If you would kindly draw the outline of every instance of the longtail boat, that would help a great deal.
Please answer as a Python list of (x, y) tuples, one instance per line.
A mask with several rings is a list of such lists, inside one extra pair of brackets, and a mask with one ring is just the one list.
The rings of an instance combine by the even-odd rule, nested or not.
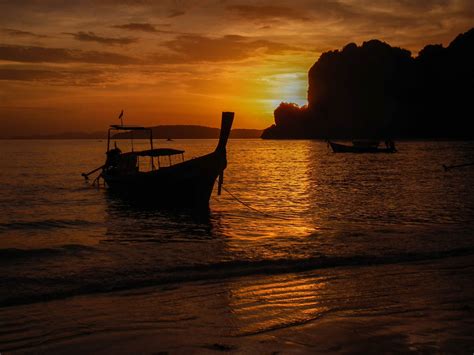
[[(184, 151), (170, 148), (153, 148), (152, 128), (137, 126), (112, 125), (109, 129), (107, 142), (106, 161), (104, 165), (86, 174), (81, 174), (86, 178), (96, 171), (102, 170), (96, 181), (102, 178), (110, 190), (123, 193), (132, 198), (149, 204), (157, 205), (193, 207), (208, 207), (210, 198), (215, 182), (218, 177), (218, 194), (220, 194), (223, 181), (223, 174), (227, 165), (226, 148), (234, 117), (234, 112), (222, 112), (220, 136), (216, 149), (209, 154), (184, 161)], [(112, 131), (128, 131), (132, 136), (134, 131), (144, 131), (149, 133), (149, 139), (150, 149), (138, 151), (123, 152), (117, 147), (111, 148)], [(142, 171), (139, 159), (147, 156), (148, 171)], [(172, 156), (181, 156), (181, 162), (172, 164)], [(162, 157), (169, 161), (168, 167), (162, 163)]]
[(352, 145), (341, 144), (330, 141), (328, 143), (332, 149), (334, 153), (393, 153), (397, 152), (397, 150), (393, 141), (386, 141), (386, 147), (384, 148), (379, 147), (379, 141), (353, 141)]

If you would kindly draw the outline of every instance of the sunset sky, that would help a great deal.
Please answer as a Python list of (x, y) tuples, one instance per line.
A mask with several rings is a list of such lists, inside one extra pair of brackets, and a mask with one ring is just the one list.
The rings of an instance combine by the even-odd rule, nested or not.
[(264, 128), (273, 123), (273, 109), (282, 101), (306, 103), (307, 71), (323, 51), (340, 48), (350, 42), (360, 43), (376, 38), (411, 50), (414, 55), (427, 43), (441, 43), (446, 45), (458, 34), (474, 26), (474, 0), (297, 0), (290, 1), (162, 0), (0, 0), (0, 136), (71, 131), (103, 131), (109, 123), (119, 123), (117, 116), (124, 109), (126, 123), (147, 125), (170, 124), (199, 124), (218, 127), (221, 110), (236, 111), (236, 128)]

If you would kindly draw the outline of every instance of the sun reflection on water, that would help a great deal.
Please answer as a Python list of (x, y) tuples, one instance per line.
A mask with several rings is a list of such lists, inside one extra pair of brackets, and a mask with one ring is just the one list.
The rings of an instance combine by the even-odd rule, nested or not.
[(328, 284), (324, 278), (314, 277), (309, 280), (296, 274), (288, 274), (263, 279), (259, 278), (255, 281), (247, 280), (231, 283), (230, 290), (229, 306), (235, 318), (234, 322), (238, 328), (236, 335), (249, 335), (306, 323), (322, 316), (328, 309), (321, 301), (321, 293), (325, 293)]

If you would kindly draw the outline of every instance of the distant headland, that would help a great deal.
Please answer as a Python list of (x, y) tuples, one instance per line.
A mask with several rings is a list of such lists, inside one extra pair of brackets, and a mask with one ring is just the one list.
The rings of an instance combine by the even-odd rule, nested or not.
[[(219, 136), (220, 129), (210, 127), (195, 125), (162, 125), (152, 127), (153, 135), (154, 139), (217, 139)], [(48, 134), (23, 136), (5, 137), (2, 139), (102, 139), (107, 138), (107, 132), (92, 132), (88, 133), (84, 132), (68, 132), (57, 134)], [(259, 138), (262, 134), (262, 130), (252, 129), (233, 129), (229, 137), (238, 139), (245, 138)], [(128, 132), (115, 134), (114, 138), (119, 139), (131, 138)], [(136, 132), (133, 138), (148, 138), (148, 136), (143, 135), (143, 137), (139, 136), (141, 132)]]
[(446, 48), (439, 44), (428, 45), (420, 51), (418, 57), (413, 57), (408, 50), (391, 46), (378, 40), (371, 40), (359, 46), (351, 42), (341, 50), (336, 50), (323, 53), (314, 65), (310, 68), (308, 76), (308, 105), (300, 108), (297, 104), (282, 102), (274, 112), (275, 124), (264, 130), (262, 137), (267, 139), (344, 138), (408, 138), (474, 139), (474, 130), (470, 127), (474, 118), (474, 28), (457, 36)]

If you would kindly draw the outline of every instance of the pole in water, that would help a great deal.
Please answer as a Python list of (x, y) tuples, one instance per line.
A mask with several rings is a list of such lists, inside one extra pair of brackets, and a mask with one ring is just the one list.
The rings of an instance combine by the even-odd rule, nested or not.
[(223, 171), (219, 174), (218, 185), (218, 194), (220, 197), (222, 188), (224, 176), (224, 172)]
[(84, 180), (88, 180), (89, 175), (90, 175), (99, 170), (100, 170), (100, 169), (105, 167), (105, 165), (103, 165), (87, 173), (82, 173), (81, 175), (86, 179)]

